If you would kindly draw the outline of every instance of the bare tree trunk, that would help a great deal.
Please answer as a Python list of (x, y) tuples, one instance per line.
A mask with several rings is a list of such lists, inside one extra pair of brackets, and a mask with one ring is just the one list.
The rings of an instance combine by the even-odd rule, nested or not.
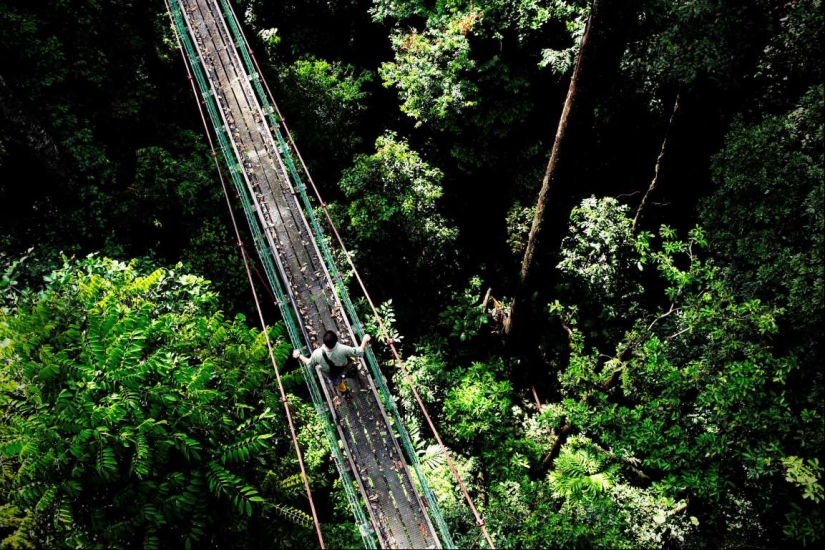
[(638, 207), (632, 226), (633, 231), (637, 230), (639, 221), (651, 194), (657, 186), (661, 164), (667, 148), (668, 138), (670, 134), (681, 105), (681, 94), (677, 94), (675, 102), (659, 154), (657, 158), (654, 170), (654, 176), (649, 186)]
[(605, 88), (618, 68), (624, 50), (626, 29), (635, 16), (637, 1), (593, 0), (590, 14), (557, 130), (551, 155), (542, 184), (511, 310), (505, 325), (505, 333), (511, 337), (531, 324), (531, 304), (533, 295), (552, 286), (552, 269), (543, 269), (547, 277), (536, 276), (540, 263), (558, 250), (570, 210), (586, 188), (577, 178), (578, 159), (583, 157), (592, 142), (593, 110), (598, 93)]

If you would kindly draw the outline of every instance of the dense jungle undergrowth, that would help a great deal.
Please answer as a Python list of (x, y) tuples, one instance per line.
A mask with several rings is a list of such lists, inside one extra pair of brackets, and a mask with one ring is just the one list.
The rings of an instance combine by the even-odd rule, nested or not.
[[(283, 0), (233, 0), (264, 74), (328, 207), (498, 548), (551, 547), (654, 548), (819, 546), (823, 537), (823, 370), (825, 251), (823, 20), (822, 0)], [(230, 219), (164, 2), (127, 0), (0, 0), (0, 547), (314, 547), (318, 546), (262, 331), (270, 337), (278, 362), (288, 364), (290, 345), (274, 304), (265, 304), (266, 328), (260, 328)], [(362, 546), (300, 372), (288, 366), (284, 377), (328, 548)], [(457, 546), (471, 547), (479, 530), (363, 300), (363, 316)]]

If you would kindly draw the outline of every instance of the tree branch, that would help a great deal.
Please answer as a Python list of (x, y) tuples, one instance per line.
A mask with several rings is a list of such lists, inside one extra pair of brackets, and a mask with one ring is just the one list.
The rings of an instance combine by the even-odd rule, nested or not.
[(656, 323), (662, 319), (663, 319), (671, 314), (675, 311), (681, 311), (681, 308), (675, 308), (674, 304), (672, 303), (668, 312), (660, 316), (656, 319), (649, 325), (647, 330), (650, 331), (655, 324)]
[(681, 94), (677, 94), (675, 102), (667, 128), (654, 169), (654, 176), (647, 190), (640, 203), (632, 224), (632, 230), (636, 231), (642, 213), (646, 205), (651, 194), (657, 186), (659, 177), (660, 169), (666, 150), (669, 136), (673, 127), (676, 116), (681, 104)]

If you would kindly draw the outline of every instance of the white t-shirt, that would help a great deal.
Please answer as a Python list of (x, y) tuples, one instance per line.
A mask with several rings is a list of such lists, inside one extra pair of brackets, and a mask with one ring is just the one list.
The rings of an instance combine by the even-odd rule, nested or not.
[(318, 365), (325, 367), (329, 366), (323, 356), (324, 351), (331, 362), (335, 365), (341, 367), (345, 366), (349, 361), (349, 357), (363, 357), (364, 353), (361, 348), (343, 345), (339, 342), (330, 350), (326, 350), (324, 345), (313, 351), (308, 366), (311, 367)]

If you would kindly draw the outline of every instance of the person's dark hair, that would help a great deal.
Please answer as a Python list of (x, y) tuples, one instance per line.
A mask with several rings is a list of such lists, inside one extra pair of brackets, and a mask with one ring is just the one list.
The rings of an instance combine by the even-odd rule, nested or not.
[(328, 349), (332, 349), (336, 345), (338, 338), (336, 334), (333, 331), (329, 330), (324, 333), (323, 338), (323, 343)]

